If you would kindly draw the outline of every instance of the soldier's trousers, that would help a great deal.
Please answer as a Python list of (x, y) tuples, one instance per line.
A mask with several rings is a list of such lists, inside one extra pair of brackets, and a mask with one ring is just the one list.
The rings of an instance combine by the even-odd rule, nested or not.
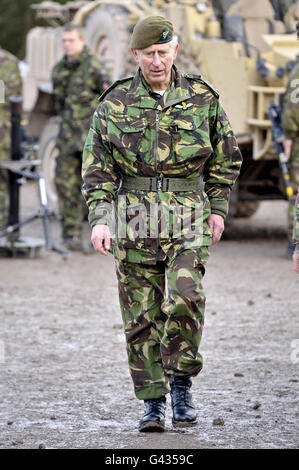
[(82, 179), (81, 174), (82, 156), (81, 152), (69, 153), (66, 146), (66, 149), (59, 149), (59, 154), (56, 163), (56, 185), (58, 197), (59, 210), (62, 221), (62, 232), (63, 238), (73, 238), (80, 237), (82, 230), (82, 225), (86, 211), (86, 205), (81, 193)]
[(119, 284), (119, 297), (127, 345), (128, 360), (136, 396), (140, 399), (147, 399), (158, 398), (169, 392), (168, 382), (171, 374), (187, 377), (196, 376), (202, 368), (202, 358), (198, 351), (204, 322), (205, 296), (201, 283), (205, 271), (204, 267), (209, 257), (209, 251), (206, 246), (195, 250), (189, 249), (182, 252), (171, 260), (160, 261), (155, 265), (139, 264), (116, 260), (116, 268)]

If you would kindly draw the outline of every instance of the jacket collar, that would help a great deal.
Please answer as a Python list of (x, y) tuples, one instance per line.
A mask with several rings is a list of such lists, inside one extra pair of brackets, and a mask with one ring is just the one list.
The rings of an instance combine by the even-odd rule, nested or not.
[(154, 93), (145, 80), (139, 67), (133, 79), (125, 100), (127, 105), (133, 105), (142, 108), (151, 108), (163, 110), (169, 107), (186, 100), (192, 96), (192, 88), (187, 80), (178, 70), (174, 64), (172, 70), (172, 79), (164, 95), (157, 99)]

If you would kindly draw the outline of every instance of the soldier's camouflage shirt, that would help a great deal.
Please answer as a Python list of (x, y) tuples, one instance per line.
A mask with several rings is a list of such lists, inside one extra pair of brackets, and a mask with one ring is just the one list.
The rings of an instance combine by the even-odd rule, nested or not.
[(83, 50), (76, 60), (69, 61), (65, 55), (55, 66), (52, 72), (52, 77), (55, 109), (58, 115), (62, 117), (60, 132), (57, 144), (59, 148), (67, 143), (69, 151), (82, 151), (88, 131), (93, 113), (98, 105), (98, 97), (109, 87), (110, 81), (108, 73), (106, 69), (86, 46), (85, 46)]
[(15, 95), (22, 95), (22, 82), (18, 64), (18, 59), (7, 51), (0, 48), (0, 91), (0, 159), (7, 159), (11, 157), (9, 155), (11, 140), (10, 130), (11, 126), (10, 105), (9, 98)]
[[(127, 228), (125, 235), (116, 228), (114, 242), (114, 255), (120, 259), (151, 264), (167, 255), (174, 256), (180, 251), (187, 248), (211, 244), (211, 231), (207, 223), (207, 219), (211, 212), (225, 217), (228, 211), (229, 194), (240, 170), (242, 158), (227, 117), (218, 100), (218, 93), (199, 76), (183, 75), (173, 66), (172, 82), (162, 97), (151, 91), (139, 69), (134, 77), (118, 81), (101, 97), (100, 104), (94, 115), (92, 123), (84, 148), (82, 174), (84, 183), (82, 189), (83, 194), (89, 207), (89, 219), (91, 226), (98, 224), (109, 223), (109, 215), (105, 218), (105, 209), (109, 210), (110, 204), (115, 201), (116, 211), (126, 208), (125, 221)], [(119, 189), (122, 174), (132, 176), (161, 177), (166, 176), (187, 179), (202, 175), (205, 183), (204, 191), (200, 190), (183, 192), (151, 192)], [(202, 230), (200, 244), (198, 238), (186, 237), (183, 229), (181, 236), (177, 236), (171, 228), (168, 232), (161, 224), (163, 214), (168, 213), (171, 220), (175, 208), (184, 206), (194, 212), (195, 207), (201, 207), (202, 219), (192, 221), (192, 230), (198, 223)], [(146, 218), (146, 234), (136, 238), (136, 231), (131, 230), (134, 217), (136, 223), (136, 211), (140, 210), (142, 217), (138, 221), (141, 225)], [(153, 219), (152, 207), (159, 204), (158, 218), (159, 228), (157, 237), (150, 235), (150, 223)]]

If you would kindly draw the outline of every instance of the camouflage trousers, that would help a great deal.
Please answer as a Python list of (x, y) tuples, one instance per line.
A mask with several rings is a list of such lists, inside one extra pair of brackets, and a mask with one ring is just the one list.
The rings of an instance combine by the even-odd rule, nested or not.
[(70, 153), (60, 149), (56, 164), (56, 186), (58, 197), (59, 211), (62, 222), (62, 232), (63, 238), (67, 238), (80, 237), (82, 230), (82, 224), (87, 211), (86, 204), (81, 193), (82, 179), (81, 174), (82, 156), (81, 152)]
[(204, 322), (205, 296), (201, 283), (205, 270), (205, 265), (209, 257), (209, 250), (207, 246), (202, 248), (184, 250), (171, 260), (160, 261), (155, 265), (149, 265), (133, 263), (116, 260), (116, 269), (119, 285), (119, 296), (126, 340), (129, 366), (137, 399), (147, 399), (158, 398), (169, 392), (169, 378), (171, 374), (188, 377), (196, 376), (202, 368), (202, 358), (198, 351)]

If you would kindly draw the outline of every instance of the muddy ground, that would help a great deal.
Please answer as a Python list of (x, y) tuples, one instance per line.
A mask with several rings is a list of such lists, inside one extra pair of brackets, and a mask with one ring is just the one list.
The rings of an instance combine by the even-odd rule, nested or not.
[[(299, 279), (285, 253), (286, 202), (264, 202), (252, 219), (237, 221), (219, 245), (213, 248), (204, 282), (207, 298), (205, 326), (200, 350), (204, 359), (204, 369), (194, 380), (193, 391), (199, 414), (199, 426), (185, 430), (174, 430), (171, 425), (170, 400), (167, 405), (167, 430), (163, 435), (138, 433), (138, 423), (144, 405), (135, 398), (127, 364), (124, 337), (122, 330), (113, 260), (111, 256), (74, 254), (65, 262), (58, 253), (42, 251), (38, 259), (0, 259), (1, 330), (0, 335), (0, 448), (48, 448), (53, 449), (96, 448), (114, 449), (297, 448), (299, 443), (298, 422), (299, 415), (298, 400), (299, 363), (298, 296)], [(35, 210), (36, 202), (32, 183), (22, 189), (22, 217)], [(42, 236), (41, 221), (22, 228), (22, 235)], [(53, 239), (59, 240), (58, 222), (52, 222)]]

